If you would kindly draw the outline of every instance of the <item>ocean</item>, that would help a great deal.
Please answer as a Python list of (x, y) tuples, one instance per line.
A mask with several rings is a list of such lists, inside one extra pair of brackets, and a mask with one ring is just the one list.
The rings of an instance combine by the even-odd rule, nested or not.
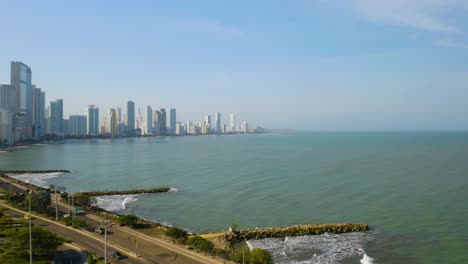
[(34, 145), (0, 152), (0, 167), (12, 169), (72, 169), (70, 174), (21, 175), (21, 179), (45, 186), (51, 184), (64, 187), (70, 192), (158, 187), (167, 186), (173, 188), (170, 193), (104, 197), (97, 198), (97, 203), (104, 208), (121, 213), (135, 214), (146, 219), (182, 227), (193, 232), (203, 232), (225, 230), (232, 224), (245, 228), (302, 224), (346, 222), (370, 224), (370, 232), (338, 235), (329, 235), (248, 241), (251, 247), (260, 247), (270, 251), (276, 263), (468, 263), (468, 132), (379, 132), (329, 133), (296, 132), (258, 135), (192, 136), (182, 137), (80, 140)]

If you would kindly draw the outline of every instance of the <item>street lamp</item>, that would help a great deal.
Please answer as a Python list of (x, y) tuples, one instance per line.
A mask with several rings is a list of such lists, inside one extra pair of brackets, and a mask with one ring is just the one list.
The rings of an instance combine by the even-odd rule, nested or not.
[(104, 220), (100, 224), (104, 226), (104, 238), (105, 242), (104, 251), (104, 263), (107, 263), (107, 230), (108, 226), (112, 223), (111, 220)]
[(27, 191), (29, 198), (29, 213), (28, 217), (29, 223), (29, 237), (30, 255), (30, 264), (32, 264), (32, 253), (33, 255), (32, 246), (32, 227), (31, 229), (32, 223), (31, 206), (31, 195), (32, 191), (29, 189), (25, 190)]

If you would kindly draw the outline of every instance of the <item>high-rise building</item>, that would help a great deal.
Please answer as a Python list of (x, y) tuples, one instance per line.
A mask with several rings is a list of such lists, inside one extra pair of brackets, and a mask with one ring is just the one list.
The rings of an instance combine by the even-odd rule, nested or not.
[(161, 117), (160, 111), (155, 110), (153, 114), (153, 132), (152, 130), (153, 135), (160, 135), (160, 115)]
[(113, 108), (111, 108), (109, 114), (109, 133), (114, 136), (118, 134), (118, 124), (117, 111)]
[(88, 106), (87, 117), (87, 134), (93, 136), (99, 135), (100, 128), (99, 121), (99, 108), (94, 105), (90, 105)]
[(63, 129), (62, 135), (65, 136), (69, 136), (71, 135), (71, 131), (70, 120), (68, 119), (63, 119), (62, 122), (62, 131)]
[(32, 85), (31, 81), (32, 77), (32, 72), (30, 68), (25, 64), (21, 62), (17, 62), (11, 61), (11, 85), (15, 87), (16, 93), (16, 110), (13, 115), (14, 137), (18, 140), (29, 139), (33, 138), (32, 119), (33, 106), (32, 99)]
[(216, 112), (215, 115), (215, 123), (216, 121), (215, 129), (215, 133), (217, 133), (217, 134), (221, 133), (221, 114), (218, 112)]
[(221, 127), (221, 133), (224, 134), (227, 132), (226, 129), (226, 124), (223, 124)]
[(160, 111), (159, 121), (160, 127), (160, 135), (164, 135), (163, 136), (167, 135), (167, 129), (166, 116), (166, 112), (164, 108), (161, 108)]
[(205, 118), (206, 131), (205, 135), (206, 134), (210, 133), (210, 131), (212, 128), (211, 120), (211, 116), (210, 115), (206, 115)]
[(13, 135), (13, 128), (12, 130), (13, 124), (13, 117), (12, 113), (8, 110), (3, 108), (0, 108), (0, 145), (5, 144), (11, 144), (14, 142)]
[(170, 110), (170, 133), (171, 135), (175, 135), (176, 133), (176, 109), (172, 108)]
[(240, 132), (244, 133), (248, 133), (249, 132), (248, 123), (245, 121), (244, 120), (241, 124), (241, 127)]
[(37, 86), (33, 85), (33, 115), (32, 113), (33, 127), (34, 132), (33, 136), (37, 139), (43, 137), (45, 133), (45, 92), (41, 91), (41, 89), (36, 87)]
[(50, 102), (50, 107), (51, 127), (51, 134), (53, 135), (60, 136), (64, 136), (63, 121), (63, 101), (62, 99), (58, 99), (58, 100)]
[(13, 143), (14, 139), (13, 134), (13, 117), (16, 112), (16, 91), (14, 87), (10, 85), (0, 85), (0, 144), (9, 144)]
[(230, 131), (232, 132), (236, 132), (236, 126), (235, 117), (234, 113), (231, 113), (230, 116)]
[(146, 133), (148, 134), (152, 134), (153, 130), (153, 111), (152, 107), (148, 105), (147, 107), (146, 118)]
[(13, 116), (16, 112), (16, 91), (15, 86), (2, 84), (1, 86), (0, 84), (0, 109), (3, 109), (8, 110)]
[(87, 132), (87, 117), (83, 115), (71, 115), (70, 117), (69, 115), (70, 131), (70, 135), (73, 136), (86, 136)]
[(117, 123), (119, 124), (123, 123), (122, 115), (122, 111), (121, 107), (117, 107), (116, 111), (117, 117)]
[(181, 136), (185, 134), (184, 128), (184, 124), (183, 126), (180, 122), (176, 122), (175, 129), (175, 135)]
[(132, 101), (128, 101), (127, 104), (126, 121), (127, 131), (131, 133), (135, 130), (135, 103)]
[(45, 135), (51, 135), (51, 119), (50, 108), (51, 107), (47, 106), (45, 112)]

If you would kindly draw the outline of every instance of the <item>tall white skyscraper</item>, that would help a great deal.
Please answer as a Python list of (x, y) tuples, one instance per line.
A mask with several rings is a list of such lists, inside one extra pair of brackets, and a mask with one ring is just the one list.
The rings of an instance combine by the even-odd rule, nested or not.
[(127, 129), (129, 132), (133, 132), (134, 129), (135, 131), (135, 104), (133, 101), (129, 101), (127, 102), (127, 106), (126, 123)]
[(51, 122), (51, 134), (59, 136), (64, 136), (63, 121), (63, 101), (62, 99), (58, 99), (58, 100), (51, 102), (50, 101)]
[(88, 121), (87, 130), (87, 134), (93, 136), (99, 135), (100, 130), (99, 119), (99, 108), (94, 105), (90, 105), (88, 106), (87, 117), (87, 123)]
[(231, 113), (230, 116), (230, 130), (231, 132), (235, 132), (236, 130), (236, 124), (235, 117), (234, 113)]
[(215, 115), (215, 121), (216, 123), (215, 128), (215, 132), (219, 134), (220, 132), (221, 134), (221, 114), (218, 112), (216, 112)]
[(153, 111), (152, 107), (148, 105), (147, 107), (146, 118), (146, 134), (152, 134), (153, 128)]
[(169, 123), (170, 129), (170, 133), (171, 135), (175, 135), (176, 133), (176, 109), (172, 108), (170, 110), (170, 125)]

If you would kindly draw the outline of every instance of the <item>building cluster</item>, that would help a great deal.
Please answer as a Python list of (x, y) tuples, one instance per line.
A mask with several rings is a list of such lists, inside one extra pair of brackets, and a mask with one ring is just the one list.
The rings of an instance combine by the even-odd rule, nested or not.
[(236, 126), (236, 117), (231, 112), (229, 126), (221, 123), (221, 113), (215, 112), (213, 122), (211, 116), (207, 115), (203, 121), (181, 123), (177, 121), (176, 109), (170, 109), (167, 118), (166, 109), (153, 110), (152, 106), (147, 106), (144, 112), (139, 107), (137, 113), (134, 101), (128, 101), (124, 112), (121, 107), (109, 108), (107, 112), (103, 113), (101, 119), (99, 108), (94, 105), (89, 105), (85, 115), (70, 115), (67, 120), (63, 115), (64, 105), (63, 99), (52, 100), (46, 105), (45, 93), (42, 89), (32, 84), (32, 69), (22, 62), (12, 61), (11, 66), (11, 73), (10, 84), (0, 84), (0, 145), (7, 145), (19, 142), (39, 140), (44, 138), (57, 137), (133, 136), (150, 135), (156, 136), (175, 135), (223, 134), (242, 133), (264, 133), (263, 128), (250, 129), (247, 122), (242, 122), (240, 126)]

